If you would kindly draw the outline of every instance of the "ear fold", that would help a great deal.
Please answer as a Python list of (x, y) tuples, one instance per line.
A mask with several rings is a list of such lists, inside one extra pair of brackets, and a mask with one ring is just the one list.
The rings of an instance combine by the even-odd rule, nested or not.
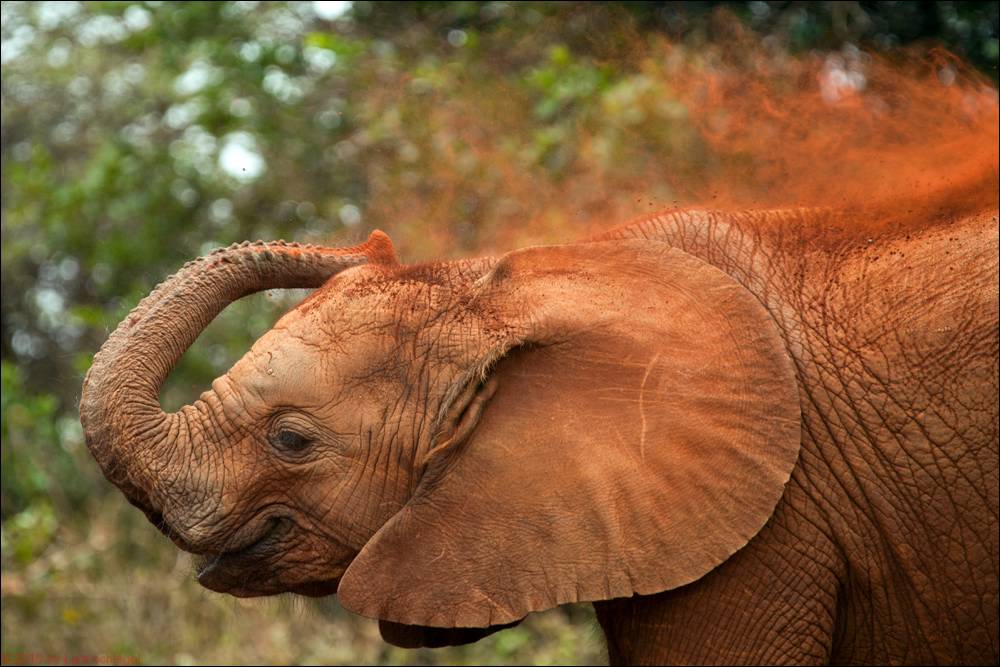
[(357, 613), (399, 623), (441, 627), (489, 627), (564, 603), (655, 593), (696, 581), (747, 543), (769, 519), (798, 456), (801, 417), (793, 367), (775, 323), (757, 299), (725, 273), (679, 250), (653, 241), (628, 241), (527, 249), (506, 255), (478, 285), (470, 307), (483, 324), (481, 359), (507, 352), (492, 372), (500, 385), (469, 440), (433, 460), (410, 502), (369, 541), (343, 576), (338, 592), (343, 606)]

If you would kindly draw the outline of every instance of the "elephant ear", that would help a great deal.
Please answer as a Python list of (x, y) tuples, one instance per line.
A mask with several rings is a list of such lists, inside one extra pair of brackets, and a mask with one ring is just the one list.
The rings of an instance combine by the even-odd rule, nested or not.
[(794, 368), (775, 323), (756, 297), (719, 269), (668, 245), (647, 241), (624, 241), (526, 249), (508, 254), (479, 283), (469, 306), (482, 323), (480, 361), (505, 354), (491, 371), (499, 386), (469, 438), (432, 460), (413, 498), (374, 535), (344, 574), (338, 592), (343, 605), (356, 613), (399, 623), (439, 627), (489, 627), (561, 604), (658, 593), (699, 579), (745, 545), (768, 521), (796, 462), (800, 441), (800, 414)]

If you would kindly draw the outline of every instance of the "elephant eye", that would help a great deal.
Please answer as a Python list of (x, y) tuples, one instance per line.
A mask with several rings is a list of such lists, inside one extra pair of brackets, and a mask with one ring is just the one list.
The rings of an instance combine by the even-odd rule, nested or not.
[(302, 452), (311, 444), (311, 440), (307, 437), (295, 431), (284, 428), (271, 436), (270, 441), (277, 448), (297, 453)]

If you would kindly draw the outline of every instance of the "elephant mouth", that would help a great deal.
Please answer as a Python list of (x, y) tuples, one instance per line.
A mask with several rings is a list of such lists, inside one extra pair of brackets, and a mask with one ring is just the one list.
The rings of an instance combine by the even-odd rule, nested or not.
[(260, 561), (264, 557), (273, 554), (275, 544), (287, 535), (291, 527), (291, 522), (284, 518), (273, 517), (267, 520), (262, 531), (243, 545), (223, 552), (204, 554), (199, 560), (197, 568), (197, 577), (200, 583), (210, 589), (228, 591), (233, 588), (234, 577)]
[(279, 536), (275, 534), (282, 525), (290, 522), (280, 517), (273, 517), (265, 521), (263, 530), (248, 540), (244, 540), (241, 546), (221, 551), (213, 551), (187, 541), (170, 526), (162, 513), (136, 497), (127, 495), (129, 502), (143, 511), (149, 521), (164, 535), (173, 541), (176, 546), (182, 550), (201, 557), (201, 561), (199, 568), (199, 575), (219, 562), (225, 557), (230, 559), (242, 556), (250, 556), (270, 538)]
[(340, 575), (323, 580), (302, 582), (291, 585), (283, 584), (273, 571), (274, 563), (269, 562), (281, 554), (294, 525), (291, 519), (283, 517), (272, 517), (266, 521), (262, 529), (241, 546), (219, 553), (202, 555), (197, 564), (197, 579), (201, 585), (211, 590), (240, 597), (255, 597), (290, 592), (311, 597), (322, 597), (335, 594), (340, 580)]

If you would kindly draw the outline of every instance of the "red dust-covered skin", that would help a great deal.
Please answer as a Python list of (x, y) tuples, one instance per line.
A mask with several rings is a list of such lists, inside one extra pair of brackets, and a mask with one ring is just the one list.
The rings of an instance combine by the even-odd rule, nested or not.
[[(738, 40), (712, 71), (679, 70), (674, 83), (720, 160), (714, 206), (658, 213), (574, 244), (521, 249), (496, 258), (407, 266), (399, 263), (387, 236), (375, 231), (366, 243), (343, 249), (275, 243), (240, 244), (192, 262), (142, 300), (105, 343), (84, 383), (80, 409), (88, 445), (107, 477), (181, 548), (200, 555), (199, 579), (206, 587), (239, 596), (337, 593), (347, 609), (380, 619), (385, 638), (408, 647), (468, 642), (560, 603), (593, 600), (615, 663), (995, 663), (998, 658), (998, 265), (996, 92), (946, 58), (914, 69), (872, 58), (865, 63), (866, 84), (829, 86), (831, 62), (786, 61), (780, 74), (773, 56), (734, 61)], [(319, 286), (193, 404), (167, 415), (159, 406), (158, 389), (197, 334), (230, 302), (256, 290)]]

